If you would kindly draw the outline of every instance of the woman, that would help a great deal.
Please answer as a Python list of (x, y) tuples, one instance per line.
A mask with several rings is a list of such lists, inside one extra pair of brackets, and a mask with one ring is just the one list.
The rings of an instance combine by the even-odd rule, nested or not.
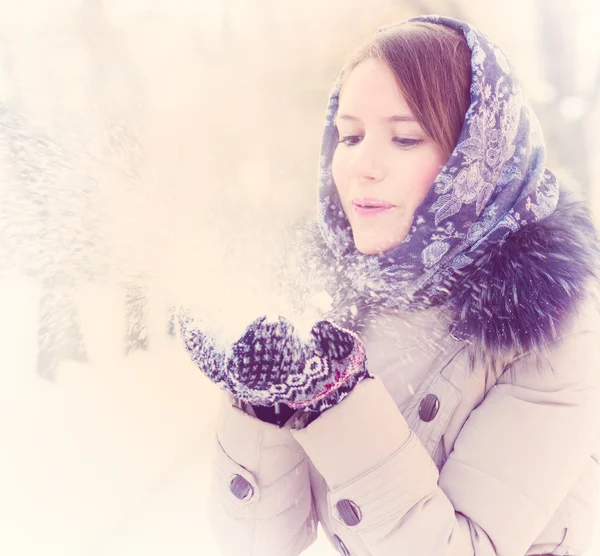
[(474, 28), (453, 19), (427, 16), (381, 30), (346, 66), (330, 98), (323, 142), (319, 207), (320, 255), (327, 272), (336, 272), (335, 304), (358, 318), (316, 324), (308, 340), (302, 340), (285, 319), (255, 321), (228, 354), (221, 354), (187, 319), (180, 322), (188, 351), (208, 376), (225, 389), (217, 425), (217, 454), (210, 510), (214, 531), (224, 554), (298, 555), (316, 540), (318, 522), (340, 555), (466, 555), (582, 554), (590, 548), (600, 484), (600, 317), (594, 300), (598, 266), (598, 241), (587, 210), (546, 167), (542, 135), (502, 52)]

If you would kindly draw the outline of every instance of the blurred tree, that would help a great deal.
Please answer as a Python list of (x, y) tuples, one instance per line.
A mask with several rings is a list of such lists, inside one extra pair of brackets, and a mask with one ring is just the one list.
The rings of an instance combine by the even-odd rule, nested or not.
[(535, 105), (536, 110), (542, 122), (545, 135), (549, 148), (555, 151), (555, 157), (559, 164), (570, 169), (586, 194), (589, 195), (589, 151), (585, 126), (587, 118), (586, 113), (591, 109), (594, 99), (586, 99), (579, 90), (577, 82), (576, 45), (577, 29), (573, 2), (562, 0), (536, 0), (540, 46), (549, 89), (549, 102)]

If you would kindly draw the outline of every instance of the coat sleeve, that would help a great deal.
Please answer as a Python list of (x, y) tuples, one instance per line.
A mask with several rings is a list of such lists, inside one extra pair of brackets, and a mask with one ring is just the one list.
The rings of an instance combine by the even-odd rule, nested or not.
[[(472, 411), (455, 442), (454, 448), (440, 472), (420, 441), (411, 430), (379, 378), (362, 381), (344, 401), (325, 412), (307, 428), (291, 431), (331, 488), (328, 497), (329, 512), (340, 524), (356, 533), (372, 555), (415, 554), (422, 556), (522, 556), (535, 541), (566, 496), (594, 451), (600, 428), (600, 358), (598, 334), (582, 333), (565, 339), (550, 352), (544, 364), (527, 355), (515, 362), (510, 373), (506, 370), (479, 406)], [(352, 526), (342, 514), (350, 501), (361, 520)]]
[(215, 439), (215, 456), (212, 469), (208, 513), (214, 537), (223, 555), (240, 556), (296, 556), (313, 543), (317, 536), (317, 520), (312, 498), (307, 456), (292, 436), (288, 426), (281, 428), (274, 424), (264, 422), (234, 406), (232, 396), (222, 390), (218, 409)]

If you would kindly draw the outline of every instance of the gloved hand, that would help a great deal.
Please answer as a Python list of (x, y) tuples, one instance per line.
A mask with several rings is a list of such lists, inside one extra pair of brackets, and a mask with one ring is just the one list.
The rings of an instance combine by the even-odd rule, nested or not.
[(289, 321), (280, 317), (276, 322), (269, 322), (264, 316), (252, 323), (228, 353), (219, 352), (208, 337), (184, 319), (180, 320), (182, 335), (187, 351), (203, 372), (214, 382), (239, 399), (258, 406), (272, 406), (282, 403), (292, 408), (319, 414), (338, 403), (348, 395), (359, 381), (370, 376), (367, 370), (364, 345), (358, 336), (327, 321), (320, 321), (311, 330), (308, 341), (304, 342), (300, 339)]

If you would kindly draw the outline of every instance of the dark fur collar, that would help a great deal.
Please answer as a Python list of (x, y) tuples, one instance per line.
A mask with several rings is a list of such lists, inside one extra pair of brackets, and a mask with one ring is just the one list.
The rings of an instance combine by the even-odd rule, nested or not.
[(450, 332), (454, 337), (469, 342), (472, 362), (482, 360), (497, 364), (531, 351), (541, 351), (557, 340), (569, 325), (584, 300), (591, 295), (593, 285), (598, 282), (600, 265), (600, 247), (590, 212), (572, 191), (562, 191), (557, 209), (552, 215), (537, 223), (529, 225), (492, 246), (484, 246), (481, 255), (476, 262), (464, 270), (453, 287), (444, 307), (450, 310), (451, 320)]

